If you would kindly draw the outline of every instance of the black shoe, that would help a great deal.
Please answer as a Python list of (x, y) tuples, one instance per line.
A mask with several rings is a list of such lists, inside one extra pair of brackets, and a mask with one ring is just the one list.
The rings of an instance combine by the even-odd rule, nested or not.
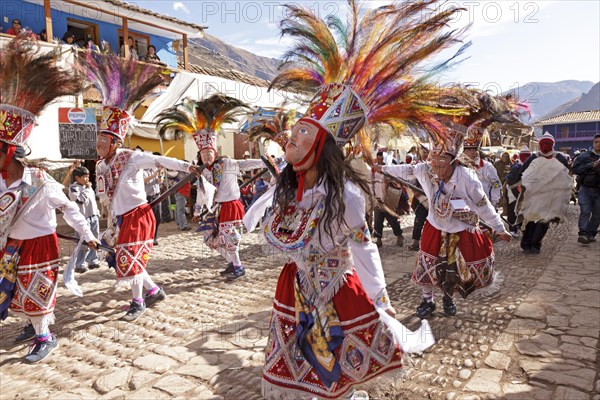
[(22, 329), (21, 333), (15, 338), (15, 343), (18, 343), (34, 339), (36, 335), (35, 330), (32, 324), (30, 323)]
[(220, 275), (223, 276), (227, 275), (233, 272), (235, 268), (232, 262), (230, 262), (224, 270), (220, 272)]
[(592, 243), (597, 241), (595, 237), (592, 236), (588, 237), (589, 244), (590, 243)]
[(526, 254), (531, 254), (533, 253), (531, 248), (523, 248), (523, 252)]
[(52, 351), (58, 347), (58, 342), (57, 338), (53, 335), (51, 335), (51, 338), (45, 341), (41, 341), (36, 336), (33, 343), (27, 356), (24, 357), (25, 361), (31, 363), (35, 363), (40, 361), (47, 357)]
[(146, 295), (144, 301), (146, 308), (150, 308), (151, 307), (156, 303), (160, 301), (162, 301), (166, 299), (166, 294), (162, 288), (158, 288), (160, 289), (155, 293), (152, 295)]
[(128, 310), (122, 319), (126, 321), (133, 321), (140, 317), (146, 310), (146, 306), (145, 303), (138, 303), (135, 301), (133, 299)]
[(445, 315), (448, 316), (453, 316), (455, 315), (457, 311), (456, 306), (452, 298), (444, 296), (443, 299), (443, 310)]
[(588, 244), (590, 243), (590, 239), (587, 237), (582, 235), (578, 237), (578, 242), (582, 244)]
[(182, 231), (190, 231), (191, 229), (191, 228), (186, 226), (186, 227), (179, 229)]
[(154, 240), (153, 245), (155, 246), (159, 245), (159, 242), (156, 240)]
[(91, 270), (100, 268), (100, 265), (98, 264), (92, 264), (87, 267)]
[(417, 307), (416, 313), (419, 318), (424, 319), (430, 316), (436, 308), (436, 304), (433, 302), (428, 302), (428, 301), (424, 299), (421, 304)]
[(378, 248), (381, 248), (383, 244), (382, 241), (383, 240), (379, 237), (377, 237), (375, 242)]
[(226, 275), (225, 276), (228, 281), (232, 281), (237, 279), (245, 275), (245, 269), (242, 267), (235, 267), (234, 270)]
[(77, 267), (75, 268), (75, 272), (80, 273), (84, 273), (88, 271), (88, 267), (84, 266), (80, 266), (82, 267)]
[(535, 247), (530, 250), (531, 254), (539, 254), (541, 253), (541, 249), (539, 248), (535, 248)]
[(408, 247), (409, 250), (414, 251), (419, 251), (420, 249), (420, 248), (419, 244), (414, 244), (414, 243), (409, 246)]

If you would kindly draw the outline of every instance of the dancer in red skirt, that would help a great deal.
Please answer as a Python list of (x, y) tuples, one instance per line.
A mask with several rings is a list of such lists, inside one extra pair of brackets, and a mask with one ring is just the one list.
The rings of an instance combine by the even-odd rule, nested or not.
[(412, 277), (413, 282), (422, 287), (423, 299), (417, 310), (417, 316), (425, 318), (432, 314), (436, 307), (433, 296), (433, 289), (438, 286), (442, 289), (444, 314), (451, 316), (456, 314), (456, 307), (452, 297), (456, 289), (464, 298), (475, 290), (493, 286), (495, 280), (494, 255), (491, 241), (478, 226), (479, 217), (491, 226), (495, 235), (502, 240), (511, 241), (511, 235), (506, 231), (501, 219), (490, 202), (475, 171), (459, 164), (455, 158), (462, 152), (464, 134), (457, 130), (449, 129), (448, 142), (434, 144), (427, 163), (423, 164), (374, 167), (394, 176), (407, 180), (417, 180), (423, 189), (429, 201), (429, 213), (423, 230), (421, 243), (417, 258), (417, 265)]
[(158, 115), (158, 122), (161, 126), (160, 133), (166, 135), (175, 132), (186, 132), (192, 135), (199, 148), (202, 162), (206, 167), (202, 172), (201, 181), (197, 193), (197, 199), (194, 214), (194, 222), (200, 222), (203, 206), (207, 207), (209, 212), (203, 216), (199, 231), (204, 233), (205, 243), (211, 248), (219, 252), (229, 263), (221, 273), (228, 280), (235, 280), (245, 275), (245, 270), (239, 256), (239, 247), (242, 236), (242, 219), (244, 215), (244, 207), (240, 199), (241, 195), (237, 179), (241, 171), (246, 171), (264, 167), (263, 161), (259, 159), (234, 160), (226, 157), (217, 157), (217, 134), (222, 124), (235, 121), (235, 117), (249, 111), (248, 107), (243, 102), (228, 96), (217, 94), (200, 101), (186, 99), (180, 104)]
[[(394, 318), (395, 313), (387, 293), (385, 279), (377, 247), (372, 241), (365, 219), (365, 193), (371, 193), (366, 180), (346, 163), (341, 148), (357, 137), (353, 144), (370, 156), (371, 127), (375, 124), (409, 124), (437, 131), (434, 114), (455, 111), (438, 107), (436, 102), (443, 90), (415, 72), (418, 62), (454, 43), (454, 35), (441, 36), (439, 30), (457, 10), (451, 7), (441, 15), (430, 8), (434, 1), (390, 5), (363, 13), (354, 1), (349, 1), (349, 27), (338, 20), (324, 21), (304, 7), (288, 5), (281, 32), (295, 36), (297, 46), (288, 52), (290, 59), (272, 83), (272, 87), (312, 89), (316, 93), (304, 115), (292, 126), (290, 138), (285, 147), (287, 166), (279, 175), (274, 193), (274, 205), (263, 226), (267, 242), (289, 257), (277, 283), (263, 372), (262, 395), (269, 399), (337, 398), (348, 395), (355, 386), (379, 375), (401, 368), (404, 353), (423, 351), (434, 342), (425, 320), (417, 333), (410, 332)], [(437, 15), (435, 22), (423, 16)]]
[(24, 146), (35, 124), (35, 120), (48, 103), (61, 96), (76, 95), (82, 90), (81, 80), (72, 73), (56, 66), (56, 53), (39, 54), (36, 40), (25, 33), (1, 49), (0, 91), (1, 95), (0, 116), (2, 123), (0, 130), (0, 318), (4, 320), (8, 315), (8, 308), (25, 317), (35, 330), (34, 336), (25, 328), (18, 340), (25, 340), (35, 336), (33, 345), (25, 358), (28, 362), (37, 362), (48, 356), (58, 345), (57, 337), (49, 331), (49, 325), (53, 323), (58, 276), (59, 252), (58, 240), (55, 232), (57, 225), (55, 209), (61, 210), (65, 221), (78, 232), (93, 248), (98, 242), (90, 230), (89, 225), (75, 203), (71, 202), (63, 192), (63, 187), (43, 170), (29, 166), (25, 159), (27, 153)]
[[(96, 191), (101, 203), (109, 209), (111, 221), (107, 230), (103, 235), (103, 240), (116, 249), (116, 256), (107, 258), (110, 267), (116, 268), (117, 286), (131, 286), (132, 298), (129, 308), (123, 319), (129, 321), (135, 320), (145, 312), (146, 308), (166, 298), (164, 290), (156, 285), (150, 277), (146, 269), (150, 253), (153, 246), (156, 221), (151, 208), (147, 202), (144, 184), (143, 170), (160, 166), (168, 169), (189, 172), (198, 170), (194, 165), (168, 157), (156, 156), (150, 153), (121, 148), (133, 118), (132, 114), (133, 110), (149, 92), (163, 81), (162, 75), (156, 66), (140, 64), (132, 60), (124, 60), (111, 53), (100, 53), (89, 50), (82, 68), (90, 80), (103, 95), (104, 106), (102, 119), (99, 126), (96, 149), (100, 160), (96, 166)], [(146, 295), (142, 297), (143, 287), (147, 290)], [(115, 80), (115, 75), (121, 78)]]

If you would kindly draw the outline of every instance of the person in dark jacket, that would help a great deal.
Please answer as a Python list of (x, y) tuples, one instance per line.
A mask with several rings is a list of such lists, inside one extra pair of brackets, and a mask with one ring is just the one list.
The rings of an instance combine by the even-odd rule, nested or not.
[(596, 241), (596, 237), (600, 223), (600, 132), (594, 136), (593, 149), (582, 153), (574, 160), (572, 172), (577, 176), (577, 181), (579, 188), (578, 196), (580, 208), (580, 215), (578, 223), (579, 231), (578, 242), (584, 244)]

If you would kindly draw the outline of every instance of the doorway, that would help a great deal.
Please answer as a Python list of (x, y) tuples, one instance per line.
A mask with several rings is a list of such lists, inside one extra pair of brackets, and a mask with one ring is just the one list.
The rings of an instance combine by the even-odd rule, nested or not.
[(67, 30), (74, 33), (75, 37), (75, 43), (82, 48), (86, 48), (89, 40), (93, 41), (95, 45), (99, 45), (100, 41), (98, 25), (85, 21), (78, 20), (71, 18), (67, 18)]

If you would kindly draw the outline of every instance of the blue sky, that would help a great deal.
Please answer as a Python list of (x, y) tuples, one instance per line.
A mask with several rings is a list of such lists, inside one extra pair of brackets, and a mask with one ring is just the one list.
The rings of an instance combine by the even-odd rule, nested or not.
[[(470, 83), (484, 89), (500, 92), (521, 86), (530, 81), (551, 82), (570, 79), (600, 82), (600, 2), (596, 0), (545, 0), (541, 1), (515, 0), (492, 1), (482, 0), (459, 0), (447, 2), (467, 8), (453, 24), (456, 28), (473, 23), (466, 37), (473, 43), (464, 55), (469, 58), (444, 75), (443, 81)], [(139, 6), (188, 21), (208, 26), (206, 32), (236, 46), (260, 55), (277, 58), (290, 46), (290, 40), (279, 37), (278, 22), (285, 13), (279, 1), (177, 1), (147, 0), (133, 2)], [(315, 0), (311, 1), (295, 1), (296, 4), (304, 4), (324, 16), (333, 13), (344, 15), (346, 1)], [(365, 6), (374, 8), (390, 1), (366, 1)], [(522, 98), (534, 93), (522, 93)]]

